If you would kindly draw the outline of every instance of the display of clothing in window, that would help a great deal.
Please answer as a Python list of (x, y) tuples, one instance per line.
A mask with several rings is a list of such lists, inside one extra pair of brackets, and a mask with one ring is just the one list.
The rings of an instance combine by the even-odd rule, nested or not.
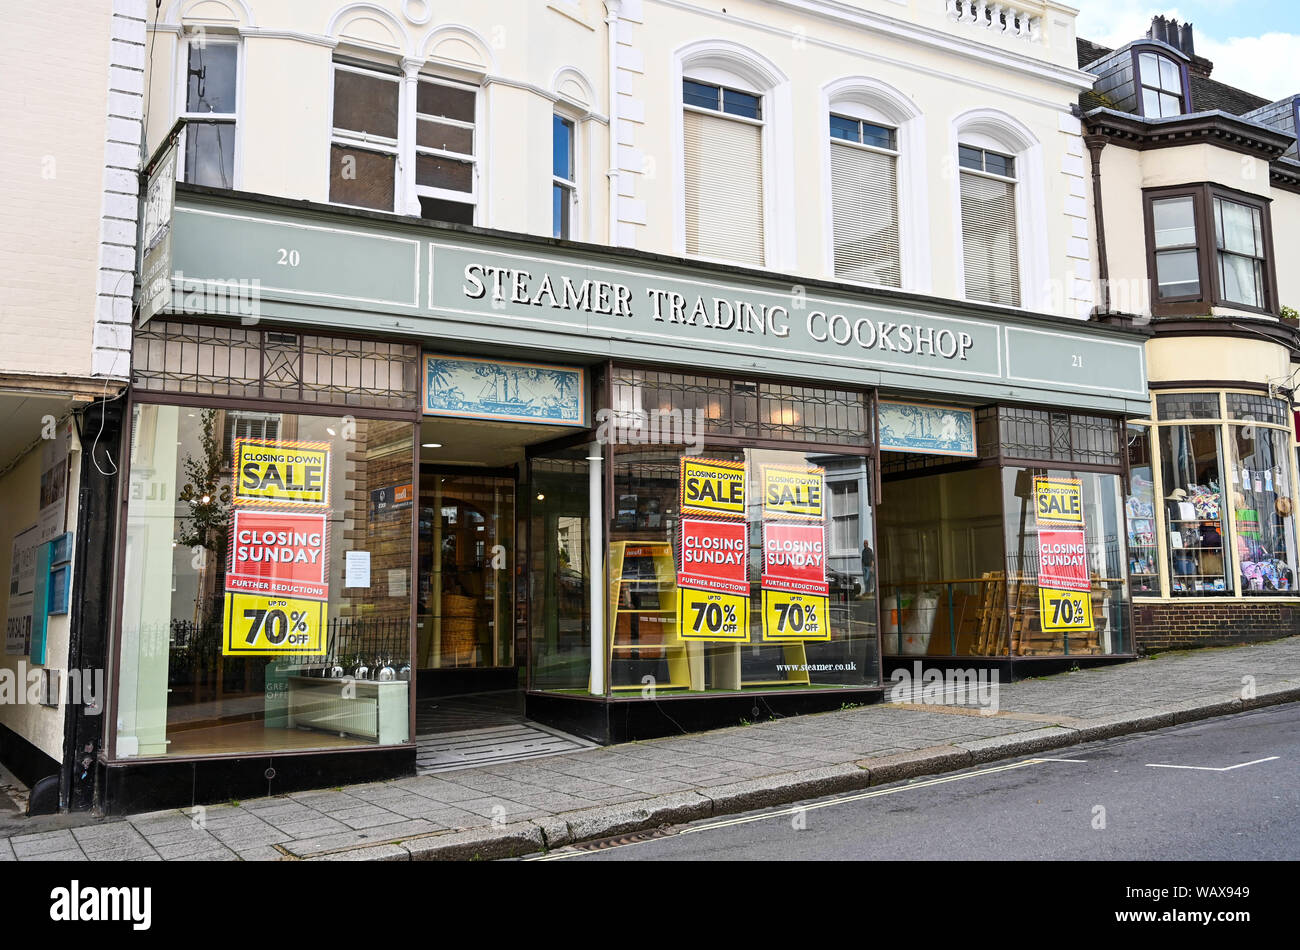
[(1170, 588), (1175, 596), (1225, 594), (1233, 590), (1223, 539), (1227, 532), (1222, 494), (1223, 480), (1218, 426), (1191, 425), (1166, 427), (1161, 430), (1161, 460), (1165, 495), (1164, 504), (1169, 546)]
[(1292, 592), (1295, 588), (1296, 551), (1292, 519), (1293, 503), (1290, 493), (1285, 432), (1262, 427), (1234, 426), (1232, 430), (1232, 453), (1229, 476), (1236, 529), (1235, 543), (1240, 565), (1242, 593), (1249, 595)]

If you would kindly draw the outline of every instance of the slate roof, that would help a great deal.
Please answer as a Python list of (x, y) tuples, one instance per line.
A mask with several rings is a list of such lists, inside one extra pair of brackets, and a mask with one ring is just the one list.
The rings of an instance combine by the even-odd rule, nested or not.
[[(1191, 112), (1205, 112), (1218, 110), (1235, 115), (1242, 115), (1269, 104), (1271, 100), (1254, 95), (1244, 90), (1198, 75), (1194, 71), (1189, 75), (1191, 90)], [(1077, 38), (1078, 63), (1081, 69), (1110, 53), (1111, 49), (1081, 38)], [(1084, 113), (1105, 104), (1089, 91), (1080, 95), (1080, 106)]]

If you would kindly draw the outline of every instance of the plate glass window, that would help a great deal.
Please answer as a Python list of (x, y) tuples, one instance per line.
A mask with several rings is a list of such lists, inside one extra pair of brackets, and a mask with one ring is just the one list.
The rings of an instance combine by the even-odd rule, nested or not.
[(572, 213), (576, 197), (575, 144), (575, 127), (572, 121), (559, 115), (553, 115), (553, 178), (552, 195), (553, 217), (553, 237), (567, 239), (573, 237)]
[(206, 186), (233, 188), (237, 115), (237, 79), (239, 46), (237, 42), (222, 42), (206, 38), (191, 40), (188, 48), (184, 117), (187, 121), (185, 136), (184, 181)]
[(1152, 52), (1138, 54), (1143, 115), (1147, 117), (1169, 117), (1183, 114), (1183, 95), (1182, 70), (1178, 63), (1168, 57)]
[(1016, 162), (1015, 157), (971, 146), (960, 145), (959, 156), (965, 290), (968, 299), (1009, 306), (1019, 306), (1021, 302), (1016, 211)]
[(761, 267), (765, 261), (763, 179), (762, 96), (686, 79), (683, 83), (685, 246), (687, 254)]
[(835, 275), (841, 278), (897, 288), (901, 282), (897, 161), (897, 133), (896, 129), (845, 116), (830, 114), (833, 234)]

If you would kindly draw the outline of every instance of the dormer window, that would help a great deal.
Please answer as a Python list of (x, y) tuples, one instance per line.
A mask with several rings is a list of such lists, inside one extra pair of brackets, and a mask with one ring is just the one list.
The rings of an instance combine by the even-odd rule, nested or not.
[(1183, 66), (1171, 57), (1152, 51), (1141, 51), (1137, 56), (1142, 114), (1148, 118), (1179, 116), (1187, 112)]

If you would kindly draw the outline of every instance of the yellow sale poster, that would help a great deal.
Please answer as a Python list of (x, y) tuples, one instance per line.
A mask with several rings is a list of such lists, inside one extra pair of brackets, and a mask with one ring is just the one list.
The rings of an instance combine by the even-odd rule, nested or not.
[(329, 486), (330, 444), (326, 442), (305, 442), (238, 439), (235, 445), (235, 476), (234, 505), (327, 506), (329, 501)]
[(799, 468), (784, 466), (769, 465), (763, 467), (763, 518), (820, 520), (824, 518), (824, 468)]
[(680, 465), (681, 498), (680, 504), (681, 514), (733, 518), (745, 518), (745, 463), (741, 461), (730, 461), (690, 457), (682, 457)]
[(1039, 587), (1040, 625), (1043, 633), (1062, 633), (1091, 632), (1094, 628), (1090, 591), (1059, 590)]

